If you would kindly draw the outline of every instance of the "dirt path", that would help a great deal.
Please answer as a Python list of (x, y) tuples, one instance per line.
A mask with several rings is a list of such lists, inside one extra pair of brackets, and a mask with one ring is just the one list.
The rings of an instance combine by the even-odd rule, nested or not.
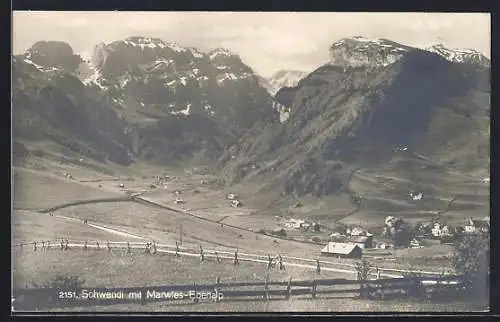
[[(45, 213), (64, 208), (84, 204), (118, 201), (122, 201), (135, 202), (144, 205), (168, 210), (197, 218), (201, 220), (213, 223), (217, 223), (217, 221), (200, 217), (186, 211), (180, 210), (151, 201), (138, 196), (131, 196), (127, 197), (98, 199), (79, 201), (65, 204), (40, 211), (38, 213)], [(115, 228), (113, 226), (109, 225), (104, 226), (95, 222), (87, 223), (88, 226), (114, 234), (137, 239), (146, 240), (151, 239), (146, 236), (142, 236), (131, 234)], [(306, 268), (316, 268), (316, 266), (312, 265), (286, 262), (288, 265)], [(52, 215), (55, 217), (73, 221), (77, 221), (84, 225), (83, 220), (60, 215)], [(317, 260), (295, 257), (287, 257), (288, 259), (305, 262), (314, 262)], [(231, 225), (226, 225), (225, 226), (240, 230), (249, 231), (257, 235), (257, 233), (247, 229)], [(339, 272), (346, 272), (353, 273), (353, 270), (345, 269), (331, 268), (332, 270), (336, 270)], [(224, 245), (215, 242), (203, 240), (203, 241), (214, 245), (229, 247), (231, 245)], [(295, 243), (305, 244), (306, 242), (284, 239), (285, 240), (290, 243), (294, 242)], [(388, 273), (384, 273), (385, 276), (400, 277), (401, 273), (398, 275)], [(263, 257), (260, 255), (247, 253), (246, 255), (253, 257)], [(387, 271), (395, 272), (401, 272), (401, 270), (387, 269)], [(381, 271), (385, 270), (384, 268), (380, 267)], [(320, 261), (324, 264), (328, 262)], [(328, 263), (332, 265), (337, 263)]]

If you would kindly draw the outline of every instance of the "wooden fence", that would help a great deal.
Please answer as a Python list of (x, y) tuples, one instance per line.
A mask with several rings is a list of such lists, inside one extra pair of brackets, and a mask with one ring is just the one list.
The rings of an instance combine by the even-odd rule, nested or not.
[[(26, 311), (47, 308), (85, 306), (108, 305), (128, 303), (146, 304), (152, 302), (191, 302), (245, 300), (251, 301), (280, 299), (286, 300), (296, 296), (302, 296), (315, 298), (325, 298), (346, 297), (366, 299), (386, 299), (395, 297), (402, 299), (410, 297), (422, 299), (432, 299), (435, 294), (445, 294), (448, 299), (463, 295), (464, 284), (459, 276), (448, 276), (439, 278), (423, 277), (399, 278), (373, 280), (369, 281), (334, 279), (301, 280), (249, 282), (239, 282), (223, 283), (218, 276), (214, 284), (192, 284), (112, 289), (83, 288), (79, 290), (33, 289), (15, 289), (13, 293), (15, 310)], [(115, 298), (110, 298), (105, 298), (105, 294), (115, 294)], [(94, 298), (87, 297), (83, 294), (95, 294)], [(101, 298), (95, 298), (96, 294), (100, 294)]]
[[(58, 239), (57, 240), (29, 242), (19, 243), (11, 246), (18, 248), (25, 248), (37, 250), (48, 249), (66, 249), (70, 248), (99, 249), (141, 249), (146, 250), (153, 243), (142, 241), (123, 241), (125, 242), (76, 240)], [(321, 266), (321, 269), (333, 271), (343, 271), (347, 273), (355, 273), (356, 265), (342, 260), (329, 259), (328, 261), (324, 260), (303, 258), (283, 255), (282, 258), (285, 264), (298, 267), (316, 269), (318, 261)], [(369, 275), (374, 276), (378, 274), (382, 277), (398, 278), (403, 276), (403, 274), (417, 274), (431, 276), (437, 276), (450, 275), (450, 273), (444, 270), (440, 271), (418, 270), (408, 270), (392, 268), (377, 267), (370, 268)], [(200, 257), (200, 253), (199, 248), (165, 244), (154, 244), (156, 248), (157, 252), (173, 254), (180, 256)], [(234, 259), (235, 249), (231, 250), (225, 250), (203, 249), (204, 257), (227, 259)], [(261, 263), (268, 263), (268, 255), (238, 252), (238, 261), (245, 261)]]

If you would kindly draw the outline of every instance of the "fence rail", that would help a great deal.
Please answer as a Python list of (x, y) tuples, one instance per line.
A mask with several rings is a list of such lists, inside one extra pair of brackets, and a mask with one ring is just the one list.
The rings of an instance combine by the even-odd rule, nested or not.
[[(339, 296), (350, 294), (353, 298), (372, 299), (382, 299), (386, 297), (395, 296), (399, 298), (406, 296), (425, 298), (444, 291), (448, 295), (461, 296), (464, 284), (460, 276), (447, 276), (438, 278), (426, 277), (396, 278), (382, 279), (373, 281), (328, 279), (255, 282), (221, 283), (218, 276), (215, 284), (191, 284), (111, 289), (95, 289), (100, 294), (107, 292), (115, 292), (123, 294), (121, 298), (83, 298), (83, 290), (75, 291), (81, 298), (61, 298), (59, 291), (68, 291), (49, 288), (33, 289), (13, 289), (14, 306), (16, 310), (30, 310), (47, 308), (62, 307), (108, 305), (128, 303), (142, 303), (166, 301), (176, 303), (186, 301), (196, 303), (201, 299), (195, 294), (211, 294), (204, 300), (229, 301), (242, 298), (249, 301), (277, 299), (289, 299), (293, 296), (305, 296), (309, 295), (313, 298)], [(429, 285), (426, 281), (431, 281), (433, 285)], [(262, 289), (244, 289), (258, 287)], [(94, 289), (86, 288), (87, 292)], [(163, 294), (158, 297), (154, 294)]]
[[(35, 242), (38, 248), (61, 248), (61, 241), (70, 248), (82, 248), (93, 249), (100, 248), (104, 249), (108, 248), (128, 249), (145, 249), (153, 242), (137, 241), (100, 241), (57, 239), (52, 240), (36, 241), (20, 243), (12, 245), (12, 247), (34, 246)], [(377, 267), (371, 267), (369, 275), (375, 275), (377, 268), (381, 276), (390, 277), (400, 277), (404, 274), (416, 274), (442, 276), (451, 274), (446, 271), (410, 270), (391, 268)], [(178, 245), (154, 243), (158, 252), (174, 254), (181, 256), (200, 257), (200, 250), (193, 247), (185, 247)], [(305, 268), (315, 269), (318, 260), (283, 255), (282, 258), (284, 264)], [(336, 262), (332, 261), (319, 260), (322, 269), (329, 270), (334, 270), (354, 273), (356, 265), (351, 263)], [(233, 259), (236, 249), (232, 252), (224, 250), (207, 249), (203, 249), (204, 256), (210, 258)], [(268, 257), (264, 255), (238, 252), (238, 261), (248, 261), (260, 263), (268, 263)], [(400, 273), (396, 276), (394, 273)]]

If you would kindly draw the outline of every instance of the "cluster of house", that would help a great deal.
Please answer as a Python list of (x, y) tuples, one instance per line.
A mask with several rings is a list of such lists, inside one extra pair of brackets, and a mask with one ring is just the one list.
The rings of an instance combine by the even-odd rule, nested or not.
[[(153, 185), (158, 185), (165, 184), (170, 178), (169, 176), (165, 175), (161, 175), (157, 176), (153, 176)], [(166, 186), (165, 187), (166, 189)]]
[(306, 231), (310, 230), (316, 232), (320, 231), (320, 227), (319, 223), (315, 222), (308, 222), (304, 220), (300, 219), (294, 219), (292, 218), (285, 221), (284, 226), (288, 228), (295, 229), (301, 229)]
[(63, 176), (69, 179), (72, 179), (73, 178), (71, 174), (67, 172), (66, 172), (62, 175), (65, 175)]
[[(330, 240), (326, 246), (321, 250), (321, 254), (325, 256), (331, 256), (341, 258), (361, 258), (363, 249), (374, 248), (375, 244), (372, 236), (374, 235), (360, 227), (347, 228), (344, 232), (335, 232), (329, 235)], [(420, 230), (420, 237), (433, 237), (440, 238), (453, 235), (454, 233), (461, 232), (468, 234), (483, 233), (489, 232), (489, 216), (481, 219), (477, 219), (469, 218), (465, 225), (451, 229), (448, 225), (439, 223), (440, 222), (422, 224), (426, 229)], [(397, 226), (403, 221), (400, 218), (390, 216), (385, 219), (385, 225), (390, 228)], [(418, 248), (423, 247), (417, 238), (413, 238), (408, 245), (413, 248)], [(379, 248), (386, 249), (393, 246), (389, 243), (380, 243), (376, 245)], [(428, 232), (421, 235), (422, 231)]]
[(410, 198), (414, 201), (418, 201), (422, 199), (423, 197), (423, 193), (421, 192), (410, 192), (409, 194)]
[(374, 247), (373, 234), (360, 227), (347, 228), (345, 233), (337, 232), (330, 234), (330, 240), (326, 246), (321, 250), (321, 254), (325, 256), (331, 256), (341, 258), (361, 258), (363, 250)]
[(229, 203), (231, 207), (237, 208), (242, 206), (242, 204), (240, 200), (238, 200), (238, 195), (237, 195), (233, 193), (229, 193), (228, 195), (227, 193), (226, 199), (229, 200)]
[(176, 198), (174, 202), (176, 204), (183, 204), (186, 202), (179, 196), (183, 193), (179, 190), (175, 190), (177, 191), (174, 191), (174, 193), (176, 196)]
[(463, 226), (464, 232), (467, 233), (487, 233), (489, 232), (490, 224), (490, 218), (491, 217), (487, 216), (481, 219), (477, 219), (469, 218), (467, 224)]
[(485, 233), (489, 232), (489, 217), (484, 217), (483, 219), (477, 219), (469, 218), (466, 223), (462, 226), (458, 226), (452, 229), (449, 225), (443, 224), (439, 222), (429, 223), (422, 223), (419, 228), (417, 232), (420, 236), (425, 237), (429, 237), (438, 239), (444, 237), (448, 237), (457, 234), (463, 233), (468, 234)]

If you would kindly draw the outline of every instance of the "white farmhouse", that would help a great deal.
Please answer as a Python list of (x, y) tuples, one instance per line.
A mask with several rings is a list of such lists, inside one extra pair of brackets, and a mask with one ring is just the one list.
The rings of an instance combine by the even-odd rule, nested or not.
[(472, 234), (482, 232), (488, 232), (489, 230), (489, 219), (488, 221), (482, 220), (477, 220), (470, 218), (468, 222), (464, 227), (464, 232)]

